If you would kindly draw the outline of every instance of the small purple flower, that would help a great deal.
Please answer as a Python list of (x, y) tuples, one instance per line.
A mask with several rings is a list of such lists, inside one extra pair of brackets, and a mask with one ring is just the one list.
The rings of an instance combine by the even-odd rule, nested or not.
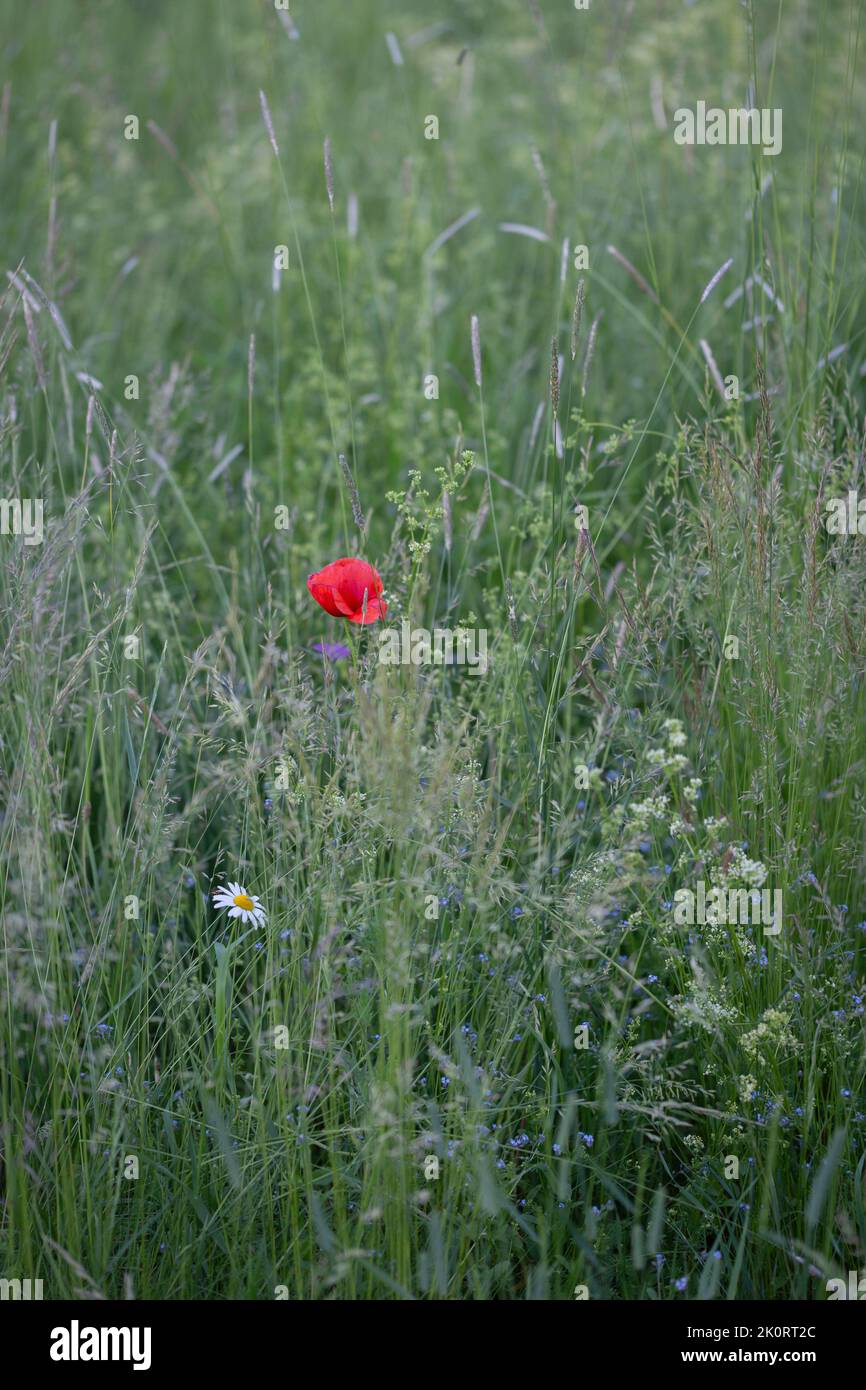
[(346, 659), (350, 656), (351, 652), (349, 647), (341, 643), (320, 642), (313, 644), (313, 650), (323, 654), (329, 661), (334, 662)]

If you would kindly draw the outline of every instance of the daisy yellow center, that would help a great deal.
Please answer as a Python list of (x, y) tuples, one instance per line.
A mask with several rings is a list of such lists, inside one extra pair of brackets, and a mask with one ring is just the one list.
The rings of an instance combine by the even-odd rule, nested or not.
[(238, 894), (233, 900), (235, 906), (245, 911), (251, 911), (255, 908), (252, 900), (247, 894)]

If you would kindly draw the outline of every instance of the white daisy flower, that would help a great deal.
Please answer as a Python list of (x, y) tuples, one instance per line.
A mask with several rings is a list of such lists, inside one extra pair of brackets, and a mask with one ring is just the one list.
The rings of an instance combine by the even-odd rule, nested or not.
[(253, 924), (258, 927), (264, 924), (266, 915), (258, 897), (251, 895), (238, 883), (229, 883), (227, 886), (223, 885), (217, 888), (213, 895), (214, 904), (217, 909), (229, 909), (229, 918), (240, 918), (243, 924)]

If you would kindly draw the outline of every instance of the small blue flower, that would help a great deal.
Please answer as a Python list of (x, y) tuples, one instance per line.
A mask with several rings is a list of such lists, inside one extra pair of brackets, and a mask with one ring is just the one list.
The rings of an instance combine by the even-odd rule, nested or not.
[(349, 646), (339, 643), (321, 642), (313, 643), (313, 649), (326, 657), (329, 661), (334, 662), (347, 659), (351, 654)]

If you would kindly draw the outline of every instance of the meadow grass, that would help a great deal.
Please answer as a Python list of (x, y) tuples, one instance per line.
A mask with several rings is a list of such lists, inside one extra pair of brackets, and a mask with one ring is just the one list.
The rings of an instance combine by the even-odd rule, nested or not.
[[(826, 499), (866, 488), (864, 475), (863, 44), (857, 3), (567, 5), (296, 0), (289, 19), (263, 3), (90, 3), (68, 27), (57, 6), (2, 6), (0, 440), (3, 498), (44, 498), (44, 542), (0, 536), (2, 973), (0, 1273), (45, 1280), (45, 1297), (304, 1299), (816, 1298), (865, 1258), (864, 539), (826, 532)], [(391, 623), (488, 632), (489, 669), (379, 664), (379, 630), (329, 617), (306, 592), (307, 574), (356, 553), (382, 573)], [(744, 105), (750, 81), (757, 105), (784, 110), (784, 149), (678, 147), (672, 136), (675, 107)], [(674, 895), (701, 882), (782, 891), (780, 925), (677, 925)], [(213, 910), (213, 888), (231, 879), (261, 897), (268, 923), (258, 931)]]

